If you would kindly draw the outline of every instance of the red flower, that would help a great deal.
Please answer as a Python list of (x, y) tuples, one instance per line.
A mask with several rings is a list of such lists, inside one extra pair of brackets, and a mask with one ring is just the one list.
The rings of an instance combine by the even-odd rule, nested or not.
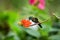
[(30, 26), (31, 22), (28, 20), (22, 20), (21, 23), (25, 28), (28, 28)]
[(35, 3), (39, 0), (29, 0), (29, 3), (32, 5), (37, 4)]
[(45, 7), (45, 0), (39, 0), (40, 4), (39, 2), (38, 7), (39, 8), (43, 10)]
[[(29, 2), (31, 5), (34, 5), (37, 4), (37, 7), (40, 9), (43, 10), (45, 9), (45, 0), (29, 0)], [(39, 2), (39, 3), (38, 2)], [(37, 3), (38, 3), (38, 4)]]

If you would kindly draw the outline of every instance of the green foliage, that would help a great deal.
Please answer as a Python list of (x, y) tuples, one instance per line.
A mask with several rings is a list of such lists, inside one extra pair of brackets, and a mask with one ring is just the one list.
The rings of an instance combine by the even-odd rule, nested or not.
[[(32, 6), (28, 4), (28, 0), (6, 0), (6, 1), (3, 0), (2, 3), (3, 3), (2, 6), (4, 5), (5, 6), (0, 8), (1, 11), (0, 11), (0, 33), (2, 34), (2, 36), (0, 35), (1, 38), (0, 39), (2, 39), (3, 37), (5, 38), (3, 40), (60, 40), (59, 36), (60, 37), (60, 31), (59, 30), (60, 30), (60, 29), (58, 30), (59, 31), (59, 34), (56, 35), (53, 35), (53, 36), (49, 36), (49, 34), (48, 34), (50, 31), (55, 31), (56, 29), (52, 28), (54, 26), (54, 27), (58, 27), (59, 26), (60, 27), (60, 14), (59, 13), (60, 13), (59, 8), (60, 8), (60, 5), (59, 5), (60, 4), (60, 1), (59, 0), (56, 1), (56, 0), (46, 0), (46, 9), (45, 10), (41, 10), (37, 8), (35, 6)], [(39, 19), (39, 22), (43, 23), (41, 24), (43, 28), (39, 28), (39, 30), (38, 31), (36, 31), (22, 27), (24, 26), (18, 25), (18, 22), (20, 22), (22, 19), (28, 18), (29, 16), (33, 16)], [(9, 30), (11, 30), (8, 32), (13, 31), (10, 34), (12, 34), (12, 36), (8, 36), (8, 35), (3, 35), (3, 33), (1, 33), (1, 27), (2, 27), (2, 29), (8, 26), (10, 28)], [(8, 7), (8, 10), (5, 10), (7, 6)], [(6, 22), (7, 23), (7, 25), (4, 25), (5, 23), (4, 22)], [(52, 13), (54, 13), (54, 15)], [(5, 32), (5, 29), (4, 32)], [(47, 20), (45, 21), (45, 20)], [(55, 24), (56, 23), (56, 25)], [(2, 10), (1, 9), (2, 9)], [(54, 25), (53, 25), (54, 24)], [(13, 34), (12, 33), (13, 33)]]

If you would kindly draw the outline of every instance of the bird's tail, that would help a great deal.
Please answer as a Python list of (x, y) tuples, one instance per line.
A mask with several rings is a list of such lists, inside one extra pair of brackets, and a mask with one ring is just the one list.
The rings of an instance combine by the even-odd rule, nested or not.
[(42, 27), (42, 26), (39, 22), (38, 26), (39, 25), (41, 29)]

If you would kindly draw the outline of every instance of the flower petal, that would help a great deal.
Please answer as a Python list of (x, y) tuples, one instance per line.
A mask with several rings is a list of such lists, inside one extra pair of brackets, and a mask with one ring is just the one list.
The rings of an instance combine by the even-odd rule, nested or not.
[(45, 0), (39, 0), (39, 2), (45, 4)]
[(45, 8), (45, 5), (41, 4), (38, 4), (38, 8), (42, 10), (46, 9)]
[(29, 0), (29, 4), (33, 5), (37, 3), (38, 0)]
[(25, 19), (21, 21), (21, 24), (26, 28), (28, 28), (30, 26), (31, 22), (29, 20), (25, 20)]

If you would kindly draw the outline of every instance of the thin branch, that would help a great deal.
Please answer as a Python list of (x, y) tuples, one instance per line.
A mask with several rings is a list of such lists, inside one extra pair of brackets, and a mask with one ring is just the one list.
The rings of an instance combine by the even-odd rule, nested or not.
[(49, 20), (50, 18), (49, 19), (42, 21), (41, 24)]
[(56, 16), (55, 13), (52, 13), (52, 15), (59, 19), (60, 19), (60, 17)]

